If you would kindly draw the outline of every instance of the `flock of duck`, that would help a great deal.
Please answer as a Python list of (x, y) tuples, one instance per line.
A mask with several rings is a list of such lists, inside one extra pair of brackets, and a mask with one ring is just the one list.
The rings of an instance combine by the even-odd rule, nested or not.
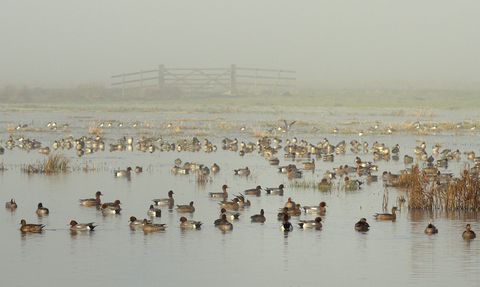
[[(231, 201), (226, 201), (228, 196), (227, 190), (228, 186), (223, 184), (222, 188), (223, 192), (211, 192), (208, 196), (224, 199), (219, 204), (221, 209), (219, 219), (214, 220), (214, 225), (223, 231), (233, 230), (233, 224), (227, 220), (239, 219), (240, 213), (237, 212), (240, 207), (251, 205), (250, 201), (242, 194), (238, 195)], [(293, 231), (294, 225), (290, 222), (291, 216), (298, 216), (302, 214), (301, 205), (293, 201), (290, 196), (284, 206), (277, 215), (277, 219), (282, 221), (280, 226), (280, 230), (287, 232)], [(322, 229), (322, 218), (326, 213), (326, 203), (321, 201), (319, 205), (311, 206), (303, 206), (303, 210), (305, 214), (315, 214), (316, 218), (312, 220), (299, 220), (298, 225), (301, 229), (313, 229), (318, 230)], [(119, 214), (122, 209), (120, 200), (108, 203), (102, 203), (100, 198), (103, 194), (99, 191), (96, 191), (95, 198), (79, 199), (80, 204), (84, 206), (95, 207), (101, 210), (102, 214)], [(134, 216), (130, 216), (130, 228), (141, 228), (144, 232), (161, 231), (166, 229), (166, 224), (156, 223), (148, 219), (138, 219)], [(168, 206), (171, 210), (174, 205), (173, 190), (168, 191), (168, 198), (156, 199), (151, 199), (155, 203), (151, 205), (147, 213), (150, 218), (161, 217), (161, 210), (153, 206)], [(93, 231), (97, 225), (92, 222), (86, 223), (79, 223), (75, 220), (70, 220), (69, 224), (71, 232)], [(203, 224), (201, 221), (188, 220), (184, 215), (179, 218), (181, 229), (200, 229)], [(28, 223), (22, 218), (20, 230), (25, 233), (28, 232), (41, 232), (45, 225)], [(391, 213), (378, 213), (373, 216), (378, 220), (396, 220), (396, 213), (397, 207), (392, 207)], [(361, 218), (358, 222), (354, 224), (354, 229), (358, 231), (365, 232), (369, 231), (370, 226), (367, 222), (367, 218)], [(176, 210), (180, 213), (191, 213), (195, 212), (194, 202), (193, 201), (186, 205), (176, 205)], [(262, 223), (266, 221), (265, 213), (262, 208), (259, 214), (251, 215), (251, 222), (258, 222)], [(475, 232), (470, 228), (470, 224), (466, 224), (466, 229), (461, 236), (466, 239), (472, 239), (476, 237)], [(38, 216), (44, 216), (49, 214), (49, 209), (39, 203), (36, 212)], [(434, 234), (438, 233), (438, 229), (430, 222), (429, 222), (424, 232), (427, 234)], [(5, 207), (14, 211), (17, 207), (16, 200), (12, 199), (6, 203)], [(266, 189), (269, 194), (273, 194), (272, 191), (276, 190), (275, 194), (283, 194), (283, 184), (277, 188), (270, 188)], [(245, 190), (245, 194), (249, 194), (256, 195), (262, 188), (259, 186), (253, 189)]]
[[(293, 164), (278, 167), (278, 171), (286, 174), (288, 179), (301, 178), (303, 173), (308, 170), (315, 170), (315, 158), (328, 162), (334, 162), (335, 155), (344, 154), (347, 147), (345, 140), (334, 145), (326, 138), (316, 144), (294, 138), (285, 142), (285, 147), (281, 147), (282, 139), (276, 137), (260, 137), (256, 143), (246, 143), (226, 138), (222, 142), (222, 149), (238, 152), (240, 156), (257, 151), (260, 155), (268, 158), (269, 164), (278, 166), (280, 161), (275, 155), (283, 149), (285, 159), (296, 159), (300, 158), (311, 159), (302, 163), (302, 169)], [(206, 139), (202, 142), (195, 137), (190, 140), (185, 139), (174, 143), (166, 143), (161, 137), (141, 138), (134, 142), (133, 138), (122, 137), (116, 144), (109, 144), (109, 152), (136, 148), (145, 152), (166, 151), (197, 151), (214, 152), (218, 148)], [(353, 165), (343, 165), (326, 171), (318, 187), (322, 189), (330, 187), (333, 179), (337, 176), (344, 178), (344, 189), (358, 189), (364, 183), (359, 180), (353, 180), (347, 175), (355, 173), (359, 176), (366, 176), (367, 182), (377, 181), (377, 176), (371, 174), (378, 170), (378, 166), (368, 161), (363, 161), (357, 156)], [(220, 230), (233, 230), (233, 225), (229, 220), (238, 219), (239, 214), (234, 212), (243, 206), (251, 204), (242, 193), (230, 201), (226, 201), (228, 194), (226, 190), (228, 186), (224, 184), (222, 192), (212, 192), (208, 196), (222, 198), (220, 216), (214, 223)], [(415, 147), (413, 151), (417, 160), (426, 162), (436, 175), (440, 175), (440, 171), (435, 168), (447, 166), (449, 161), (459, 159), (461, 155), (459, 150), (442, 149), (437, 144), (432, 147), (432, 155), (428, 156), (424, 142), (419, 146)], [(61, 148), (74, 148), (79, 156), (105, 149), (106, 144), (98, 134), (95, 138), (84, 136), (74, 140), (72, 136), (54, 142), (51, 147), (55, 150)], [(390, 148), (383, 143), (373, 142), (371, 150), (368, 143), (352, 140), (350, 151), (355, 154), (363, 152), (365, 154), (371, 153), (374, 161), (383, 160), (399, 160), (400, 146), (397, 144)], [(280, 229), (284, 231), (292, 231), (294, 226), (290, 221), (291, 217), (302, 214), (302, 206), (293, 202), (291, 196), (276, 217), (282, 221)], [(312, 228), (317, 230), (322, 228), (322, 217), (326, 211), (326, 202), (322, 202), (317, 206), (303, 206), (304, 213), (318, 215), (315, 219), (298, 221), (298, 226), (303, 229)], [(191, 170), (206, 175), (220, 171), (220, 167), (215, 163), (209, 168), (203, 164), (185, 163), (181, 167), (181, 160), (177, 159), (171, 171), (176, 174), (188, 174)], [(95, 206), (105, 214), (118, 214), (121, 210), (119, 200), (111, 203), (102, 203), (100, 199), (102, 194), (99, 190), (93, 198), (79, 200), (83, 206)], [(50, 147), (41, 148), (42, 143), (19, 136), (17, 144), (11, 136), (7, 141), (6, 147), (10, 149), (16, 146), (23, 148), (38, 148), (39, 152), (49, 154)], [(147, 219), (138, 219), (132, 215), (130, 219), (130, 228), (141, 228), (145, 231), (165, 230), (166, 226)], [(161, 217), (161, 210), (154, 206), (168, 206), (172, 208), (174, 204), (173, 191), (168, 191), (168, 198), (154, 200), (147, 213), (151, 217)], [(199, 221), (188, 220), (184, 215), (179, 218), (181, 229), (199, 229), (204, 224)], [(71, 231), (93, 231), (96, 226), (92, 223), (80, 223), (70, 220)], [(27, 224), (22, 218), (20, 231), (25, 232), (40, 232), (44, 226), (40, 224)], [(183, 213), (194, 213), (195, 209), (193, 201), (186, 205), (176, 205), (176, 211)], [(391, 213), (376, 214), (374, 217), (379, 220), (396, 220), (396, 210), (394, 206)], [(368, 231), (370, 226), (365, 218), (361, 218), (354, 226), (355, 230)], [(284, 185), (280, 184), (278, 188), (266, 188), (265, 193), (275, 195), (284, 195)], [(480, 170), (480, 157), (476, 157), (474, 151), (464, 153), (476, 164), (473, 169)], [(259, 214), (251, 216), (251, 222), (266, 222), (265, 213), (262, 208)], [(114, 172), (115, 177), (131, 177), (132, 167)], [(248, 177), (252, 171), (247, 167), (234, 170), (234, 174)], [(244, 191), (245, 195), (260, 195), (262, 188), (258, 186)], [(462, 236), (466, 238), (476, 238), (468, 223)], [(45, 215), (50, 212), (39, 202), (37, 212), (38, 216)], [(438, 229), (430, 223), (424, 231), (428, 234), (438, 233)], [(285, 125), (277, 130), (286, 131), (290, 130), (295, 121), (288, 124), (285, 120)], [(14, 209), (18, 206), (13, 199), (6, 203), (6, 208)], [(404, 155), (405, 164), (413, 164), (413, 157)], [(389, 180), (396, 175), (386, 172), (381, 176)], [(137, 166), (135, 172), (142, 172), (142, 168)], [(436, 162), (433, 156), (438, 154), (440, 158)], [(124, 123), (119, 123), (119, 127)]]

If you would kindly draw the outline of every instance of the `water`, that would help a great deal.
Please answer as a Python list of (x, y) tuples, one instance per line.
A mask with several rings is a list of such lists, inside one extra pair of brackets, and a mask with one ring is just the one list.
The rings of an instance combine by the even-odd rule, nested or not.
[[(383, 194), (388, 194), (389, 209), (396, 204), (397, 197), (406, 194), (402, 191), (384, 187), (382, 181), (362, 185), (362, 189), (348, 192), (334, 188), (330, 193), (311, 188), (295, 188), (292, 181), (255, 152), (241, 157), (235, 152), (221, 149), (221, 141), (225, 136), (247, 142), (257, 140), (251, 131), (219, 130), (211, 123), (222, 121), (261, 129), (264, 121), (281, 124), (277, 113), (190, 114), (168, 113), (157, 114), (131, 113), (34, 113), (18, 111), (0, 113), (0, 125), (26, 123), (39, 130), (6, 132), (6, 127), (0, 134), (3, 148), (9, 135), (40, 140), (43, 146), (51, 146), (53, 141), (71, 134), (76, 138), (88, 133), (88, 128), (102, 121), (124, 121), (125, 127), (104, 129), (106, 146), (123, 136), (139, 138), (138, 130), (146, 130), (155, 135), (163, 134), (163, 140), (170, 142), (192, 136), (199, 131), (206, 133), (198, 138), (207, 138), (219, 147), (217, 152), (142, 152), (135, 149), (131, 151), (101, 151), (78, 158), (73, 150), (63, 150), (77, 170), (60, 175), (28, 174), (21, 171), (22, 166), (44, 161), (45, 156), (33, 149), (29, 152), (14, 147), (0, 156), (6, 170), (0, 174), (3, 203), (15, 197), (19, 207), (12, 213), (6, 208), (0, 220), (3, 238), (0, 242), (2, 279), (5, 285), (31, 285), (54, 280), (56, 285), (82, 285), (94, 279), (95, 285), (108, 284), (131, 286), (137, 283), (171, 285), (258, 285), (301, 286), (317, 284), (338, 285), (412, 284), (425, 286), (451, 283), (473, 285), (480, 279), (480, 239), (465, 241), (461, 236), (467, 222), (476, 231), (480, 230), (477, 212), (410, 211), (403, 206), (395, 221), (376, 221), (371, 215), (382, 211)], [(376, 134), (359, 137), (355, 134), (331, 134), (323, 124), (327, 121), (334, 126), (351, 121), (360, 122), (354, 129), (367, 128), (368, 123), (378, 120), (382, 123), (413, 121), (476, 121), (477, 113), (461, 111), (438, 112), (438, 116), (432, 118), (391, 116), (387, 111), (346, 112), (342, 110), (293, 110), (288, 118), (311, 122), (323, 128), (322, 133), (312, 133), (310, 127), (293, 125), (291, 132), (282, 138), (302, 138), (315, 144), (327, 137), (333, 145), (342, 140), (377, 141), (392, 147), (397, 143), (401, 146), (400, 161), (378, 161), (378, 176), (385, 170), (395, 173), (407, 166), (403, 162), (404, 154), (413, 155), (414, 146), (425, 140), (430, 155), (432, 145), (438, 142), (453, 150), (479, 152), (476, 136), (465, 131), (460, 133), (442, 132), (426, 135), (416, 135), (403, 132), (393, 135)], [(243, 209), (239, 220), (232, 221), (235, 229), (223, 233), (212, 225), (218, 217), (220, 199), (208, 197), (208, 192), (220, 192), (222, 184), (227, 184), (230, 197), (256, 185), (275, 187), (282, 183), (286, 185), (285, 196), (248, 196), (253, 205)], [(302, 205), (315, 205), (324, 200), (328, 206), (321, 231), (299, 229), (296, 224), (299, 219), (312, 219), (316, 216), (309, 214), (291, 218), (296, 228), (288, 235), (280, 231), (276, 215), (289, 196)], [(183, 214), (162, 206), (162, 216), (154, 221), (167, 224), (167, 231), (148, 233), (128, 228), (129, 217), (145, 218), (152, 198), (165, 198), (170, 189), (174, 191), (175, 204), (186, 204), (193, 200), (196, 210), (193, 214)], [(183, 161), (202, 163), (210, 167), (215, 161), (222, 170), (207, 183), (198, 185), (194, 175), (173, 175), (170, 171), (177, 156)], [(319, 182), (325, 171), (346, 164), (353, 165), (356, 155), (367, 161), (373, 160), (371, 154), (352, 154), (348, 145), (346, 155), (335, 155), (335, 162), (316, 161), (315, 172), (305, 171), (302, 180)], [(78, 199), (93, 197), (97, 189), (103, 192), (102, 201), (111, 202), (120, 198), (123, 210), (120, 215), (104, 216), (94, 207), (79, 206)], [(68, 223), (72, 219), (81, 222), (94, 222), (99, 226), (92, 232), (71, 234)], [(42, 233), (22, 234), (19, 230), (20, 219), (47, 225)], [(144, 173), (132, 174), (130, 179), (113, 177), (114, 169), (138, 166), (144, 167)], [(179, 216), (204, 222), (201, 230), (180, 230)], [(45, 130), (43, 125), (52, 120), (71, 124), (67, 132)], [(459, 162), (454, 161), (443, 171), (457, 174), (468, 159), (463, 154)], [(352, 227), (362, 217), (366, 217), (371, 227), (369, 232), (356, 232)], [(164, 127), (170, 122), (190, 127), (177, 136)], [(253, 171), (249, 178), (234, 176), (233, 170), (246, 166)], [(267, 221), (263, 223), (250, 223), (250, 216), (259, 213), (263, 207)], [(51, 210), (48, 216), (38, 217), (35, 212), (38, 201)], [(424, 230), (429, 220), (437, 226), (439, 234), (425, 235)], [(280, 165), (294, 163), (301, 168), (301, 160), (285, 160), (280, 150)], [(135, 129), (129, 127), (136, 119), (145, 126)], [(78, 169), (86, 165), (98, 168), (87, 172)], [(352, 176), (364, 181), (364, 177)]]

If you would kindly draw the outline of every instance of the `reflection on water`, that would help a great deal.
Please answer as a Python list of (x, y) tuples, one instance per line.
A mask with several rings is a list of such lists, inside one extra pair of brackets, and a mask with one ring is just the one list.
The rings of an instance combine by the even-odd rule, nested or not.
[[(383, 170), (395, 173), (407, 167), (402, 160), (377, 160), (379, 179), (363, 185), (357, 190), (343, 190), (343, 178), (334, 179), (331, 191), (320, 191), (314, 187), (322, 179), (325, 172), (341, 165), (353, 165), (356, 155), (367, 161), (373, 161), (371, 153), (356, 153), (347, 148), (345, 154), (335, 155), (333, 163), (316, 160), (314, 170), (304, 170), (301, 179), (290, 179), (255, 151), (239, 156), (238, 151), (218, 148), (216, 152), (192, 151), (162, 151), (159, 147), (152, 153), (134, 148), (108, 152), (108, 143), (116, 144), (121, 137), (162, 136), (165, 142), (173, 143), (179, 139), (190, 138), (200, 131), (215, 145), (221, 147), (223, 137), (237, 138), (240, 143), (257, 142), (253, 130), (221, 129), (217, 122), (266, 130), (264, 121), (277, 122), (279, 114), (196, 114), (189, 120), (182, 114), (152, 114), (132, 113), (78, 114), (20, 113), (0, 114), (0, 123), (35, 122), (40, 130), (0, 132), (0, 143), (3, 147), (8, 137), (36, 138), (44, 146), (52, 146), (53, 141), (72, 135), (76, 137), (87, 135), (89, 127), (111, 120), (123, 121), (125, 128), (104, 128), (105, 150), (78, 157), (74, 149), (63, 149), (75, 170), (67, 173), (51, 175), (23, 173), (22, 166), (42, 161), (47, 157), (34, 150), (22, 150), (16, 147), (0, 156), (5, 170), (0, 173), (3, 203), (14, 197), (19, 205), (16, 210), (5, 209), (0, 222), (3, 237), (0, 246), (4, 259), (0, 264), (0, 270), (12, 275), (1, 280), (7, 285), (31, 285), (56, 278), (58, 285), (72, 284), (72, 277), (88, 274), (98, 284), (133, 285), (141, 280), (142, 284), (184, 285), (188, 284), (217, 285), (221, 282), (236, 285), (288, 285), (301, 286), (317, 284), (342, 285), (418, 284), (427, 285), (456, 283), (472, 285), (480, 279), (480, 241), (462, 239), (467, 222), (480, 231), (477, 213), (472, 211), (410, 210), (396, 200), (400, 196), (408, 197), (405, 191), (385, 187), (380, 177)], [(430, 147), (437, 143), (454, 150), (478, 152), (474, 134), (454, 132), (378, 134), (366, 134), (359, 138), (357, 133), (334, 134), (325, 130), (314, 131), (301, 122), (319, 121), (314, 126), (327, 122), (345, 129), (347, 122), (358, 122), (351, 128), (367, 130), (374, 120), (382, 123), (384, 127), (396, 122), (431, 121), (459, 121), (476, 119), (473, 112), (439, 112), (438, 118), (396, 117), (382, 111), (359, 112), (352, 115), (338, 111), (308, 110), (289, 113), (297, 122), (288, 133), (277, 134), (283, 141), (297, 137), (315, 145), (327, 137), (333, 145), (344, 140), (348, 144), (353, 139), (372, 145), (375, 140), (390, 147), (400, 144), (400, 159), (407, 154), (413, 156), (413, 148), (425, 140), (430, 155)], [(221, 199), (210, 198), (209, 192), (221, 192), (223, 183), (229, 185), (229, 200), (247, 189), (285, 185), (284, 196), (267, 195), (263, 189), (260, 196), (246, 195), (253, 205), (238, 210), (241, 214), (239, 220), (229, 220), (235, 227), (230, 231), (221, 231), (212, 224), (219, 216)], [(173, 190), (176, 204), (195, 202), (195, 212), (187, 214), (188, 219), (204, 222), (200, 230), (184, 230), (180, 228), (180, 213), (172, 206), (160, 206), (161, 217), (153, 218), (154, 222), (168, 224), (165, 231), (144, 232), (140, 229), (129, 229), (129, 216), (145, 219), (153, 198), (166, 198), (169, 190)], [(301, 230), (297, 221), (314, 219), (317, 215), (304, 213), (289, 220), (294, 226), (293, 232), (281, 232), (277, 214), (289, 197), (303, 206), (317, 205), (322, 201), (327, 202), (327, 212), (322, 217), (323, 228), (319, 230)], [(172, 174), (171, 170), (177, 157), (183, 162), (200, 163), (208, 167), (217, 162), (221, 171), (208, 177), (200, 184), (198, 174)], [(92, 197), (98, 189), (103, 192), (102, 202), (111, 202), (119, 198), (123, 204), (120, 214), (104, 216), (98, 208), (81, 206), (77, 200)], [(387, 193), (388, 213), (393, 205), (400, 208), (395, 222), (376, 220), (373, 215), (382, 211), (383, 195)], [(75, 233), (69, 230), (69, 221), (94, 222), (99, 226), (93, 231)], [(28, 222), (47, 225), (42, 233), (20, 233), (19, 224), (23, 217)], [(301, 167), (311, 158), (285, 159), (280, 148), (275, 156), (280, 159), (279, 166), (294, 164)], [(133, 173), (127, 178), (114, 178), (113, 171), (142, 165), (143, 173)], [(467, 160), (463, 153), (459, 161), (451, 161), (442, 171), (457, 174)], [(53, 117), (59, 122), (71, 124), (68, 131), (42, 129)], [(361, 217), (366, 217), (371, 229), (366, 232), (354, 231), (354, 225)], [(252, 223), (249, 217), (264, 208), (267, 220), (263, 223)], [(50, 209), (50, 215), (38, 217), (35, 212), (39, 202)], [(190, 126), (181, 132), (167, 129), (168, 122)], [(426, 235), (424, 231), (430, 221), (440, 230), (438, 234)], [(234, 170), (249, 166), (251, 176), (234, 176)], [(141, 123), (141, 131), (125, 124), (137, 120)], [(365, 180), (365, 175), (349, 174), (352, 179)], [(28, 270), (33, 276), (22, 276), (21, 270)]]

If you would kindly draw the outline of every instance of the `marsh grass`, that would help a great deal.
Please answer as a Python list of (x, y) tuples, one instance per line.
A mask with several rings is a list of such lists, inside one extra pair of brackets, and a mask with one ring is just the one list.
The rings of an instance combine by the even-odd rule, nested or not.
[(314, 189), (318, 186), (317, 185), (314, 180), (308, 180), (302, 179), (304, 180), (295, 180), (289, 183), (289, 187), (292, 188), (299, 188), (310, 189)]
[(89, 129), (89, 134), (93, 135), (97, 135), (104, 134), (105, 132), (105, 131), (96, 127), (92, 126), (90, 126)]
[(478, 172), (471, 173), (469, 166), (466, 166), (460, 174), (460, 178), (438, 178), (428, 175), (425, 169), (420, 169), (419, 165), (413, 165), (410, 173), (405, 172), (399, 175), (397, 180), (391, 182), (393, 186), (405, 188), (407, 192), (408, 209), (435, 209), (458, 210), (480, 210), (480, 182)]
[(60, 152), (52, 153), (43, 161), (43, 163), (39, 162), (33, 165), (24, 166), (20, 169), (24, 172), (31, 173), (48, 173), (46, 174), (66, 172), (69, 170), (69, 165), (71, 161), (65, 154)]

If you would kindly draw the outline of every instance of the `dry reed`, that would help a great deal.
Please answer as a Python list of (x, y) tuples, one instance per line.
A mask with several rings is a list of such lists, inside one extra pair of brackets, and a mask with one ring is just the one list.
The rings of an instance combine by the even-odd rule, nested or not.
[(425, 169), (420, 169), (418, 165), (413, 165), (410, 173), (404, 172), (398, 176), (398, 179), (391, 181), (392, 186), (402, 187), (407, 190), (408, 206), (409, 209), (434, 209), (457, 210), (480, 210), (480, 181), (478, 172), (471, 172), (468, 166), (462, 171), (459, 178), (441, 177), (435, 174), (433, 175)]

